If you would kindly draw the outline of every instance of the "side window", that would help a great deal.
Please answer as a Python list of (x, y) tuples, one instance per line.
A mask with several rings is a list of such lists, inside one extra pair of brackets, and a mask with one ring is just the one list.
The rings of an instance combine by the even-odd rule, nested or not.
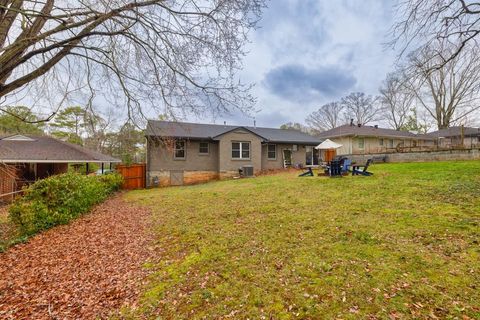
[(240, 148), (240, 143), (238, 142), (232, 142), (232, 158), (236, 159), (240, 159), (240, 153), (241, 155)]
[(392, 148), (393, 148), (394, 144), (394, 140), (392, 139), (390, 139), (389, 142), (389, 147)]
[(185, 141), (181, 140), (179, 140), (175, 142), (174, 149), (174, 159), (184, 159), (186, 158)]
[(384, 140), (385, 139), (381, 138), (379, 140), (379, 145), (382, 146), (384, 145)]
[(364, 138), (358, 138), (358, 148), (360, 149), (364, 149)]
[(199, 145), (199, 154), (200, 154), (204, 155), (209, 154), (209, 143), (207, 142), (200, 142)]
[(276, 145), (274, 144), (268, 144), (267, 147), (268, 159), (271, 160), (276, 160)]
[(248, 142), (243, 142), (241, 143), (242, 151), (242, 159), (249, 159), (250, 157), (250, 143)]

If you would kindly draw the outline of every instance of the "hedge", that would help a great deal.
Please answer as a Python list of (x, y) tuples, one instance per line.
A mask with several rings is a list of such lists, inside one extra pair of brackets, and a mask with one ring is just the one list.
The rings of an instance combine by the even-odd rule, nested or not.
[(99, 203), (106, 199), (111, 193), (119, 189), (122, 183), (122, 177), (117, 174), (111, 174), (100, 176), (88, 176), (75, 173), (67, 173), (65, 174), (53, 176), (36, 182), (27, 188), (23, 197), (18, 198), (9, 208), (9, 218), (17, 227), (22, 236), (29, 236), (57, 225), (66, 224), (70, 221), (89, 211), (94, 205)]

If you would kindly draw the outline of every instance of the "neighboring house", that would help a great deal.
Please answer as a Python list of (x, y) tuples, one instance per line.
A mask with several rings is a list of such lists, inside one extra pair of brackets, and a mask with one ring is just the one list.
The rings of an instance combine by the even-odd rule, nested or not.
[(342, 144), (342, 147), (336, 150), (338, 155), (359, 154), (369, 154), (395, 152), (402, 150), (418, 150), (427, 147), (433, 147), (434, 143), (434, 139), (426, 135), (421, 135), (415, 134), (405, 131), (400, 131), (389, 129), (381, 128), (374, 126), (347, 124), (322, 132), (317, 136), (321, 139), (329, 139), (337, 143)]
[(12, 135), (10, 136), (0, 137), (0, 196), (18, 191), (24, 185), (49, 176), (67, 172), (69, 163), (93, 163), (104, 164), (118, 163), (120, 160), (79, 146), (50, 137), (44, 136), (18, 135)]
[(429, 133), (428, 136), (434, 139), (436, 144), (441, 148), (461, 147), (472, 148), (480, 147), (480, 128), (468, 127), (464, 127), (458, 126), (444, 129)]
[(146, 128), (147, 146), (147, 177), (148, 185), (176, 185), (187, 184), (238, 175), (241, 168), (247, 176), (265, 170), (278, 169), (293, 165), (313, 165), (318, 164), (318, 153), (313, 147), (319, 144), (321, 140), (307, 134), (294, 130), (240, 126), (188, 123), (150, 120)]

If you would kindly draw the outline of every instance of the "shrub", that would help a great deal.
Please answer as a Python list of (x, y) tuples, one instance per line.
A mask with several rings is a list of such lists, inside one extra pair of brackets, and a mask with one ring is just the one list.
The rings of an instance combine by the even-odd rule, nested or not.
[(32, 235), (39, 232), (60, 224), (65, 224), (90, 210), (92, 206), (101, 202), (110, 194), (120, 188), (122, 181), (122, 177), (117, 174), (113, 174), (102, 176), (87, 176), (74, 173), (68, 173), (60, 175), (54, 176), (36, 182), (27, 188), (23, 197), (17, 199), (11, 206), (9, 210), (9, 218), (18, 228), (21, 235), (26, 236)]
[(116, 174), (111, 173), (104, 175), (96, 177), (105, 185), (106, 189), (107, 187), (107, 192), (110, 193), (114, 192), (119, 190), (123, 182), (123, 178), (120, 174)]

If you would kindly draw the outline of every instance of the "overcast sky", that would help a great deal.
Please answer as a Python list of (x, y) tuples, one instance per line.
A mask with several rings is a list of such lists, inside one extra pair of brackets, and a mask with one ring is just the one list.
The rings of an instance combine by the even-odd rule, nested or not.
[[(244, 61), (244, 69), (241, 75), (242, 82), (255, 83), (253, 93), (258, 99), (257, 126), (277, 127), (286, 122), (304, 122), (306, 116), (323, 104), (336, 100), (351, 92), (362, 91), (368, 94), (376, 94), (387, 72), (392, 69), (396, 54), (385, 48), (384, 44), (387, 40), (387, 33), (392, 23), (393, 1), (376, 0), (271, 0), (260, 24), (260, 28), (251, 34), (251, 42), (248, 46), (249, 53)], [(254, 120), (240, 114), (229, 116), (223, 116), (216, 119), (215, 123), (223, 123), (251, 125)], [(213, 119), (203, 119), (205, 123)]]

